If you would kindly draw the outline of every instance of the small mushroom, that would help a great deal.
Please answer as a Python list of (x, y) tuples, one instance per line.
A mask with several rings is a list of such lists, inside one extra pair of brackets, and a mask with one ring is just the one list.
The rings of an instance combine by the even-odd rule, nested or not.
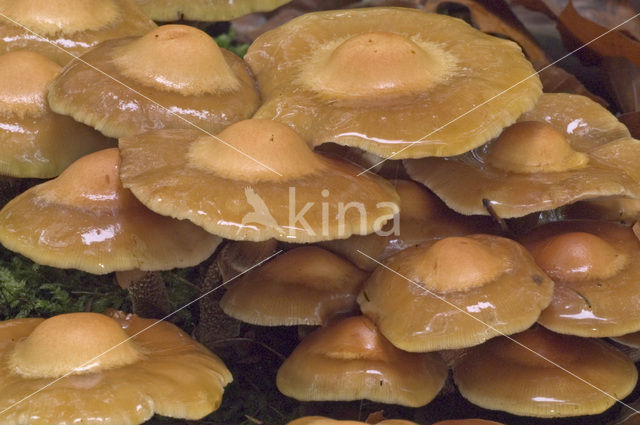
[(521, 114), (533, 107), (541, 92), (541, 84), (531, 65), (515, 43), (483, 34), (460, 20), (407, 8), (367, 8), (305, 14), (261, 35), (251, 45), (245, 58), (256, 76), (264, 102), (254, 117), (278, 120), (292, 127), (315, 146), (328, 142), (359, 148), (385, 158), (392, 157), (396, 159), (455, 155), (468, 151), (494, 137)]
[(23, 178), (49, 178), (57, 176), (71, 163), (82, 156), (95, 151), (115, 146), (115, 141), (106, 138), (94, 130), (73, 120), (69, 117), (52, 113), (46, 101), (47, 86), (60, 72), (61, 67), (47, 58), (36, 53), (25, 51), (14, 51), (0, 56), (0, 176), (9, 176)]
[(447, 369), (442, 359), (435, 353), (408, 353), (398, 349), (381, 335), (374, 324), (367, 317), (359, 316), (345, 319), (330, 326), (315, 331), (307, 336), (293, 352), (280, 368), (276, 378), (278, 389), (284, 394), (299, 400), (353, 400), (366, 399), (379, 402), (415, 407), (426, 405), (436, 396), (444, 384), (447, 374)]
[(254, 81), (242, 59), (227, 50), (219, 48), (215, 41), (203, 31), (184, 25), (164, 25), (140, 37), (132, 37), (104, 42), (67, 66), (62, 74), (50, 85), (48, 98), (52, 109), (93, 127), (111, 137), (124, 137), (159, 128), (196, 128), (215, 133), (235, 122), (250, 117), (260, 104)]
[(157, 27), (140, 9), (133, 0), (0, 0), (0, 13), (5, 16), (0, 17), (0, 54), (23, 49), (39, 53), (59, 64), (64, 65), (73, 59), (73, 55), (78, 56), (105, 40), (131, 36), (139, 36)]
[(175, 418), (198, 419), (217, 409), (221, 402), (224, 387), (232, 381), (232, 376), (221, 360), (172, 324), (137, 317), (117, 312), (112, 317), (95, 313), (75, 313), (59, 315), (49, 319), (18, 319), (0, 322), (0, 404), (2, 423), (9, 425), (59, 423), (124, 423), (134, 425), (149, 420), (154, 413)]
[(486, 409), (501, 410), (517, 415), (549, 418), (588, 415), (601, 413), (631, 392), (635, 386), (638, 375), (635, 365), (623, 354), (612, 346), (599, 340), (555, 334), (541, 327), (535, 327), (510, 338), (499, 337), (471, 349), (453, 365), (453, 378), (462, 395), (471, 402)]
[(314, 246), (306, 246), (293, 249), (278, 256), (266, 264), (250, 271), (233, 283), (221, 299), (220, 304), (225, 313), (235, 318), (249, 323), (266, 326), (297, 325), (324, 325), (332, 316), (357, 311), (356, 298), (366, 274), (347, 261), (324, 249)]
[(396, 346), (406, 351), (421, 352), (469, 347), (499, 335), (520, 332), (531, 326), (551, 300), (554, 284), (535, 263), (529, 253), (520, 244), (502, 237), (479, 234), (460, 237), (451, 237), (425, 243), (403, 250), (383, 262), (365, 282), (358, 299), (362, 312), (376, 323), (383, 335)]
[(489, 214), (486, 207), (487, 202), (498, 216), (504, 218), (520, 217), (535, 212), (552, 209), (584, 199), (617, 195), (640, 199), (640, 173), (637, 168), (640, 157), (640, 141), (630, 138), (628, 130), (602, 106), (583, 96), (566, 94), (544, 94), (534, 109), (520, 117), (517, 123), (504, 130), (498, 138), (471, 152), (452, 158), (427, 158), (405, 161), (406, 172), (432, 190), (451, 208), (463, 214)]
[(188, 219), (212, 233), (228, 239), (258, 241), (274, 238), (278, 240), (303, 243), (349, 237), (353, 234), (367, 234), (379, 230), (398, 210), (398, 196), (388, 182), (376, 176), (367, 175), (357, 176), (359, 170), (352, 165), (314, 153), (291, 128), (274, 121), (252, 119), (235, 123), (213, 138), (194, 130), (165, 130), (151, 132), (119, 140), (123, 160), (121, 172), (122, 183), (143, 203), (157, 213), (181, 219)]

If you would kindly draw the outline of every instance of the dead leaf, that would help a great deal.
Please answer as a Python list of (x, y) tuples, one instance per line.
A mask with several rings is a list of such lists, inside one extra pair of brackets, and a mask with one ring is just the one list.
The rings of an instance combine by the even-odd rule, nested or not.
[(381, 411), (376, 411), (369, 414), (365, 421), (365, 423), (370, 424), (376, 424), (386, 419), (384, 415), (384, 411), (380, 410)]
[(637, 139), (640, 139), (640, 112), (630, 112), (620, 115), (618, 118), (629, 130), (632, 136)]
[(544, 69), (544, 70), (539, 73), (540, 78), (543, 84), (543, 90), (547, 93), (569, 93), (582, 95), (588, 97), (605, 107), (609, 106), (606, 100), (592, 93), (573, 75), (561, 68), (555, 65)]
[(609, 58), (604, 58), (600, 66), (602, 75), (601, 80), (618, 110), (623, 113), (640, 111), (640, 68), (633, 63), (624, 58), (618, 57), (613, 57)]
[(557, 1), (551, 0), (512, 0), (512, 4), (520, 5), (530, 10), (539, 12), (543, 13), (549, 17), (554, 19), (560, 14), (562, 10), (562, 6)]
[(620, 31), (612, 31), (604, 35), (609, 29), (581, 16), (570, 1), (558, 17), (558, 28), (563, 37), (567, 49), (572, 50), (585, 46), (576, 53), (583, 62), (591, 64), (598, 63), (602, 57), (624, 57), (640, 67), (640, 43), (627, 35)]

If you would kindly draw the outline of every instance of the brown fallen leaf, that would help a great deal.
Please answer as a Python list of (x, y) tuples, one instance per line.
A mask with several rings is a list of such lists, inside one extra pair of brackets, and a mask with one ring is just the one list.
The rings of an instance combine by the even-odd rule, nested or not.
[(640, 139), (640, 110), (635, 112), (631, 112), (620, 115), (618, 118), (629, 130), (632, 136), (637, 139)]
[(585, 46), (577, 52), (578, 57), (586, 64), (598, 64), (603, 57), (623, 57), (640, 67), (640, 43), (621, 31), (615, 30), (607, 33), (609, 29), (590, 20), (579, 14), (570, 0), (558, 17), (558, 28), (563, 37), (567, 49), (572, 50)]
[(640, 111), (640, 68), (625, 58), (617, 57), (604, 58), (600, 66), (602, 76), (601, 80), (609, 95), (618, 110), (623, 113)]
[(540, 78), (542, 82), (544, 92), (549, 93), (569, 93), (582, 95), (590, 98), (605, 107), (609, 106), (608, 102), (604, 99), (590, 92), (575, 76), (558, 66), (553, 65), (546, 68), (539, 73)]
[(384, 415), (384, 411), (380, 410), (376, 411), (369, 414), (365, 421), (365, 423), (370, 424), (377, 424), (382, 421), (386, 419)]

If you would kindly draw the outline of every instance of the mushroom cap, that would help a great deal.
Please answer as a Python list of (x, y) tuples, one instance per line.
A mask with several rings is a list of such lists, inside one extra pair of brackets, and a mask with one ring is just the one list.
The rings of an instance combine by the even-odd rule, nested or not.
[(155, 21), (168, 22), (168, 21), (185, 20), (203, 21), (207, 22), (228, 21), (255, 12), (267, 12), (272, 10), (291, 1), (292, 0), (136, 0), (142, 10)]
[(430, 241), (404, 250), (387, 259), (365, 282), (358, 299), (362, 312), (376, 323), (383, 335), (399, 348), (414, 352), (422, 352), (470, 347), (498, 335), (519, 332), (531, 326), (551, 300), (554, 284), (535, 263), (528, 252), (518, 243), (502, 237), (480, 234)]
[(379, 230), (397, 211), (398, 196), (388, 182), (376, 176), (358, 175), (358, 169), (352, 165), (314, 153), (295, 132), (283, 124), (266, 120), (245, 120), (228, 127), (214, 139), (193, 130), (168, 130), (151, 132), (119, 140), (123, 160), (121, 174), (123, 184), (148, 207), (160, 214), (182, 219), (186, 218), (210, 232), (229, 239), (259, 241), (271, 238), (301, 243), (349, 237), (353, 234), (366, 234)]
[(630, 227), (608, 222), (580, 221), (554, 222), (537, 228), (521, 238), (521, 243), (530, 251), (537, 263), (555, 283), (553, 298), (550, 305), (543, 311), (538, 321), (544, 326), (559, 333), (588, 337), (618, 336), (640, 330), (640, 312), (637, 307), (640, 302), (637, 286), (640, 279), (640, 243)]
[(224, 282), (234, 279), (256, 265), (276, 254), (278, 246), (278, 241), (271, 239), (259, 242), (241, 241), (227, 241), (220, 249), (216, 255), (215, 261), (223, 281)]
[(106, 138), (92, 129), (75, 121), (71, 118), (53, 113), (46, 102), (47, 85), (58, 75), (61, 67), (40, 54), (27, 51), (14, 51), (0, 56), (0, 175), (15, 177), (48, 178), (57, 176), (72, 162), (82, 156), (92, 152), (114, 146), (116, 142)]
[(149, 130), (164, 128), (197, 128), (216, 133), (234, 122), (250, 117), (259, 105), (259, 97), (253, 78), (243, 60), (227, 50), (219, 48), (213, 39), (201, 30), (186, 25), (163, 25), (141, 36), (106, 41), (70, 63), (50, 86), (48, 98), (52, 109), (93, 127), (111, 137), (131, 136)]
[(293, 249), (278, 256), (264, 265), (251, 270), (232, 284), (221, 299), (220, 305), (226, 314), (239, 320), (258, 325), (274, 326), (289, 325), (323, 325), (333, 316), (342, 313), (357, 311), (356, 297), (367, 274), (352, 264), (330, 252), (315, 246), (306, 246)]
[(409, 353), (399, 350), (381, 335), (373, 323), (363, 315), (345, 319), (327, 327), (321, 328), (308, 335), (298, 346), (281, 366), (277, 374), (276, 381), (279, 390), (284, 394), (302, 401), (341, 400), (351, 400), (366, 399), (378, 402), (417, 407), (425, 405), (436, 396), (444, 384), (447, 374), (447, 368), (442, 359), (435, 353)]
[(498, 138), (475, 150), (454, 158), (427, 158), (405, 161), (405, 167), (412, 178), (424, 184), (432, 190), (451, 208), (463, 214), (489, 214), (482, 201), (489, 201), (497, 215), (503, 218), (520, 217), (534, 212), (552, 209), (584, 199), (602, 196), (622, 195), (634, 198), (640, 198), (640, 174), (636, 165), (640, 160), (640, 141), (631, 138), (626, 128), (607, 110), (595, 102), (583, 96), (567, 94), (544, 94), (533, 110), (522, 115), (514, 125), (504, 131)]
[[(132, 0), (0, 0), (0, 12), (10, 19), (0, 17), (0, 54), (15, 50), (25, 49), (39, 53), (61, 65), (65, 65), (76, 56), (80, 55), (102, 41), (124, 37), (141, 35), (157, 27)], [(30, 30), (37, 34), (36, 38)]]
[(74, 268), (96, 274), (102, 274), (120, 270), (166, 270), (176, 267), (185, 267), (197, 265), (211, 255), (221, 240), (187, 221), (181, 221), (158, 215), (147, 209), (127, 190), (122, 187), (118, 175), (120, 158), (116, 147), (88, 155), (76, 161), (57, 178), (33, 187), (9, 202), (0, 212), (0, 241), (5, 247), (28, 257), (40, 264), (63, 268)]
[(418, 183), (408, 180), (395, 180), (393, 184), (400, 197), (400, 214), (386, 225), (382, 232), (363, 236), (353, 236), (349, 238), (323, 242), (322, 246), (341, 255), (363, 270), (372, 271), (377, 265), (376, 261), (382, 261), (397, 252), (422, 242), (452, 236), (460, 236), (473, 233), (491, 233), (496, 226), (490, 218), (482, 216), (470, 217), (461, 215), (449, 209), (438, 197)]
[(233, 380), (230, 373), (220, 359), (173, 325), (118, 312), (112, 318), (98, 313), (74, 313), (61, 315), (48, 319), (20, 319), (0, 322), (0, 408), (3, 412), (1, 420), (6, 424), (24, 423), (25, 418), (31, 424), (109, 422), (136, 424), (146, 421), (155, 413), (166, 416), (190, 419), (198, 419), (217, 409), (220, 404), (224, 387)]
[[(325, 417), (315, 416), (308, 416), (296, 419), (288, 423), (287, 425), (363, 425), (367, 422), (344, 420), (336, 420)], [(418, 425), (414, 422), (405, 420), (386, 419), (375, 424), (377, 425)]]
[(468, 151), (494, 137), (521, 114), (533, 107), (541, 92), (541, 84), (532, 67), (515, 43), (484, 34), (460, 20), (412, 9), (394, 8), (367, 8), (305, 14), (258, 37), (250, 47), (245, 58), (256, 76), (264, 102), (254, 117), (274, 119), (290, 125), (315, 146), (328, 142), (357, 147), (383, 157), (406, 158), (455, 155)]
[(506, 411), (512, 414), (539, 417), (560, 417), (599, 414), (630, 393), (637, 382), (637, 372), (633, 363), (622, 353), (610, 345), (598, 340), (555, 334), (541, 327), (536, 327), (509, 338), (499, 337), (471, 349), (453, 365), (454, 381), (463, 396), (476, 405), (489, 409)]

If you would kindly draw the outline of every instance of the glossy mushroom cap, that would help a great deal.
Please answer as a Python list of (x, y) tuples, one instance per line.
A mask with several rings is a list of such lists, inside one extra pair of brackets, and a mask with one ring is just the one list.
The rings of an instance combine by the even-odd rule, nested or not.
[(221, 360), (173, 325), (165, 322), (157, 322), (118, 312), (112, 317), (94, 313), (70, 313), (47, 319), (18, 319), (0, 323), (0, 355), (4, 360), (0, 368), (0, 406), (3, 424), (20, 424), (27, 417), (31, 423), (43, 423), (114, 422), (136, 424), (146, 421), (155, 413), (166, 416), (189, 419), (198, 419), (214, 411), (220, 404), (224, 387), (233, 379)]
[(637, 307), (640, 297), (637, 292), (637, 283), (640, 278), (640, 243), (630, 227), (614, 223), (598, 221), (569, 221), (550, 223), (533, 230), (521, 238), (521, 243), (531, 252), (537, 263), (556, 283), (551, 304), (541, 314), (539, 323), (556, 332), (587, 337), (618, 336), (640, 330), (640, 316)]
[[(365, 422), (345, 420), (336, 420), (324, 417), (316, 416), (309, 416), (296, 419), (288, 423), (287, 425), (362, 425), (366, 424)], [(385, 420), (376, 423), (376, 425), (417, 425), (415, 422), (404, 420), (385, 419)]]
[[(217, 133), (232, 123), (250, 117), (258, 107), (259, 98), (254, 81), (242, 59), (218, 46), (214, 40), (204, 32), (193, 27), (182, 25), (163, 25), (139, 37), (107, 41), (71, 63), (51, 85), (48, 99), (54, 111), (71, 116), (112, 137), (131, 136), (149, 130), (164, 128), (199, 128), (207, 132)], [(89, 67), (82, 62), (87, 62), (97, 69)]]
[(197, 131), (181, 130), (158, 131), (119, 140), (123, 161), (121, 176), (123, 183), (147, 206), (160, 214), (190, 220), (210, 232), (229, 239), (259, 241), (271, 238), (293, 242), (303, 243), (349, 237), (353, 234), (367, 234), (379, 230), (397, 211), (398, 196), (389, 183), (379, 177), (367, 175), (358, 176), (358, 169), (344, 162), (313, 153), (304, 141), (289, 127), (273, 121), (251, 119), (234, 124), (214, 138), (204, 136)]
[(155, 21), (160, 21), (164, 22), (182, 20), (189, 20), (209, 22), (226, 21), (234, 19), (255, 12), (268, 12), (292, 0), (136, 0), (139, 5), (145, 13)]
[(359, 316), (346, 319), (328, 327), (320, 329), (308, 335), (283, 364), (277, 374), (277, 386), (282, 393), (299, 400), (349, 400), (368, 399), (374, 401), (416, 407), (425, 405), (435, 397), (442, 387), (447, 376), (447, 368), (440, 357), (433, 353), (418, 354), (403, 352), (395, 347), (379, 333), (374, 324), (367, 317)]
[(637, 382), (637, 372), (633, 363), (623, 354), (610, 345), (598, 340), (559, 335), (538, 326), (509, 338), (499, 337), (471, 349), (453, 365), (454, 381), (463, 396), (473, 403), (484, 408), (505, 411), (517, 415), (541, 417), (559, 417), (589, 415), (601, 413), (631, 392)]
[(75, 162), (57, 178), (30, 189), (7, 204), (0, 212), (0, 242), (7, 248), (20, 253), (41, 264), (62, 268), (75, 268), (97, 274), (121, 270), (165, 270), (177, 267), (186, 267), (198, 264), (211, 255), (220, 242), (219, 238), (186, 221), (181, 221), (157, 215), (138, 202), (129, 191), (123, 188), (119, 179), (120, 158), (117, 148), (112, 148), (88, 155)]
[(324, 325), (332, 316), (357, 310), (356, 298), (366, 274), (347, 261), (321, 248), (313, 246), (307, 246), (293, 249), (278, 256), (266, 264), (252, 270), (233, 283), (221, 299), (220, 305), (225, 313), (237, 319), (253, 324), (270, 326), (293, 325)]
[(292, 127), (315, 146), (328, 142), (359, 148), (385, 158), (413, 158), (457, 155), (477, 147), (498, 134), (502, 128), (514, 122), (519, 115), (532, 108), (541, 92), (541, 83), (515, 43), (483, 34), (460, 20), (412, 9), (394, 8), (367, 8), (305, 14), (258, 37), (250, 47), (245, 58), (256, 76), (264, 102), (254, 117), (278, 120)]
[(551, 300), (553, 283), (535, 264), (524, 248), (512, 240), (491, 235), (471, 235), (463, 237), (452, 237), (425, 243), (402, 251), (386, 260), (367, 280), (358, 299), (362, 312), (376, 323), (382, 333), (396, 346), (406, 351), (421, 352), (471, 347), (497, 335), (519, 332), (531, 326)]
[(626, 128), (602, 106), (583, 96), (564, 94), (544, 94), (534, 109), (522, 115), (515, 124), (503, 131), (498, 138), (466, 154), (447, 159), (429, 158), (405, 161), (405, 167), (410, 176), (432, 190), (451, 208), (463, 214), (489, 214), (484, 204), (488, 202), (499, 217), (505, 218), (520, 217), (532, 213), (557, 208), (580, 200), (605, 196), (640, 197), (640, 173), (635, 165), (640, 159), (640, 141), (631, 138)]
[(414, 245), (427, 241), (452, 236), (457, 236), (475, 233), (492, 233), (495, 227), (494, 223), (487, 217), (478, 216), (474, 217), (463, 216), (451, 210), (435, 195), (418, 183), (408, 180), (396, 180), (393, 184), (400, 197), (400, 213), (384, 227), (382, 231), (375, 234), (363, 236), (353, 236), (347, 239), (335, 240), (322, 243), (323, 246), (341, 255), (352, 262), (363, 270), (372, 271), (378, 265), (376, 261), (382, 261), (397, 252)]
[(47, 86), (60, 72), (61, 67), (47, 58), (36, 53), (25, 51), (15, 51), (0, 56), (0, 175), (17, 177), (47, 178), (56, 176), (72, 162), (78, 158), (94, 151), (114, 146), (115, 142), (68, 117), (56, 114), (50, 110), (46, 100)]
[[(154, 28), (155, 24), (140, 10), (133, 0), (0, 0), (0, 12), (9, 19), (0, 18), (0, 54), (21, 49), (37, 52), (62, 65), (73, 59), (73, 55), (80, 55), (104, 40), (140, 35)], [(37, 33), (37, 37), (30, 31)]]

